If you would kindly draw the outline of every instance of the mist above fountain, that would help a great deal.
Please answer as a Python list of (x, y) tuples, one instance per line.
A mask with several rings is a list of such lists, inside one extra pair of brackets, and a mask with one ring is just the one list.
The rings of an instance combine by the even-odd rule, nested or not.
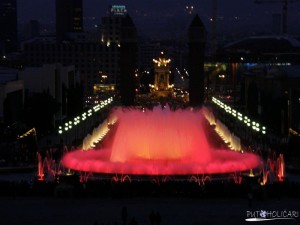
[(129, 109), (119, 108), (113, 112), (113, 116), (118, 118), (117, 127), (113, 138), (110, 143), (101, 149), (84, 151), (80, 150), (69, 152), (62, 160), (65, 167), (75, 170), (90, 172), (118, 174), (155, 175), (180, 175), (203, 174), (228, 173), (248, 170), (259, 166), (260, 162), (260, 158), (253, 154), (236, 152), (225, 149), (221, 150), (213, 149), (208, 142), (203, 124), (204, 124), (204, 117), (201, 111), (185, 110), (180, 110), (172, 111), (167, 107), (163, 109), (161, 107), (157, 107), (152, 110), (143, 111), (135, 109)]
[(163, 109), (157, 108), (152, 111), (148, 111), (144, 112), (136, 110), (130, 110), (124, 113), (122, 110), (115, 111), (116, 115), (120, 122), (118, 126), (116, 135), (113, 142), (110, 160), (113, 162), (132, 162), (141, 160), (153, 162), (162, 160), (167, 162), (174, 161), (204, 163), (210, 161), (211, 156), (211, 152), (208, 145), (203, 129), (201, 129), (201, 117), (191, 111), (171, 111), (168, 109)]

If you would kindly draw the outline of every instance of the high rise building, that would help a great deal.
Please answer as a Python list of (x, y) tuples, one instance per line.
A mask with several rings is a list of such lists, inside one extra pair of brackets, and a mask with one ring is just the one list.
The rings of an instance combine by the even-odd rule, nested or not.
[[(119, 90), (121, 81), (120, 74), (120, 62), (121, 40), (121, 32), (123, 24), (123, 21), (126, 17), (126, 8), (122, 6), (112, 6), (112, 8), (107, 16), (103, 17), (101, 34), (83, 33), (68, 33), (68, 40), (61, 42), (57, 42), (54, 37), (46, 36), (42, 36), (33, 40), (28, 40), (22, 44), (25, 62), (26, 66), (41, 66), (46, 63), (47, 64), (60, 63), (63, 65), (74, 65), (76, 70), (80, 73), (85, 96), (90, 96), (93, 92), (93, 88), (95, 84), (114, 84)], [(129, 27), (127, 30), (129, 33), (132, 27)], [(136, 55), (133, 62), (136, 63)], [(131, 51), (129, 55), (133, 54)]]
[(197, 14), (192, 21), (188, 31), (188, 45), (189, 49), (188, 60), (189, 69), (188, 67), (189, 77), (189, 98), (191, 106), (200, 106), (203, 104), (204, 100), (204, 59), (205, 47), (206, 31), (204, 26), (201, 20)]
[(17, 50), (17, 5), (16, 0), (0, 0), (0, 25), (1, 29), (0, 36), (0, 50), (2, 55), (12, 52)]
[(41, 37), (31, 40), (27, 41), (23, 43), (23, 51), (25, 60), (25, 65), (35, 67), (41, 66), (45, 64), (61, 63), (61, 64), (66, 66), (71, 65), (75, 65), (75, 69), (79, 72), (84, 90), (85, 95), (89, 95), (93, 92), (93, 88), (94, 84), (100, 82), (101, 69), (102, 65), (106, 63), (104, 55), (109, 51), (110, 51), (108, 47), (98, 42), (93, 41), (87, 37), (71, 40), (73, 41), (56, 42), (54, 37)]
[(108, 15), (101, 18), (101, 41), (108, 44), (113, 43), (115, 43), (120, 44), (121, 26), (123, 21), (127, 14), (127, 11), (125, 6), (121, 5), (112, 5), (109, 9)]
[(101, 42), (108, 47), (108, 51), (105, 54), (105, 60), (102, 65), (102, 73), (107, 78), (105, 83), (111, 83), (116, 84), (119, 88), (120, 78), (120, 70), (119, 66), (120, 54), (121, 29), (123, 20), (126, 18), (127, 12), (125, 5), (111, 5), (108, 14), (101, 19)]
[(75, 32), (75, 33), (84, 31), (83, 30), (83, 7), (82, 0), (56, 0), (56, 32), (57, 40), (59, 41), (63, 40), (67, 38), (67, 33), (71, 33)]

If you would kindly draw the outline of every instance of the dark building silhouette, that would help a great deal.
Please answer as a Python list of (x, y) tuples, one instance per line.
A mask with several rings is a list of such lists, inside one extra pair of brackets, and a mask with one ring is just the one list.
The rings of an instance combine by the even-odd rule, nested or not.
[(93, 85), (102, 83), (115, 85), (119, 91), (120, 83), (120, 45), (122, 21), (127, 17), (126, 8), (119, 6), (112, 6), (108, 15), (102, 18), (101, 29), (101, 39), (99, 33), (87, 33), (83, 32), (77, 33), (72, 32), (67, 34), (67, 39), (61, 39), (62, 41), (56, 41), (55, 37), (49, 36), (44, 36), (27, 41), (23, 43), (24, 56), (26, 65), (31, 66), (41, 66), (44, 64), (61, 63), (64, 65), (75, 65), (76, 70), (80, 73), (85, 96), (91, 96), (95, 90)]
[(11, 124), (16, 121), (20, 120), (24, 101), (24, 83), (22, 80), (18, 80), (18, 70), (5, 67), (0, 67), (0, 117), (2, 121), (7, 124)]
[(83, 86), (85, 95), (90, 95), (93, 91), (93, 86), (95, 83), (99, 83), (99, 72), (106, 55), (109, 50), (109, 48), (102, 44), (100, 44), (95, 41), (91, 40), (87, 37), (86, 40), (78, 40), (76, 39), (72, 41), (56, 42), (55, 37), (40, 37), (24, 42), (23, 46), (23, 50), (25, 62), (25, 66), (38, 67), (43, 66), (43, 64), (49, 64), (60, 63), (63, 65), (74, 65), (81, 78), (81, 83)]
[(289, 62), (295, 64), (300, 64), (300, 43), (298, 39), (291, 37), (285, 36), (271, 35), (269, 36), (253, 36), (245, 38), (229, 43), (219, 50), (218, 59), (224, 62), (230, 60), (230, 62), (243, 62), (260, 63)]
[(36, 20), (30, 20), (26, 27), (26, 38), (29, 39), (34, 38), (40, 36), (40, 23)]
[(83, 30), (83, 7), (82, 0), (56, 0), (56, 32), (57, 40), (59, 41), (63, 40), (67, 38), (67, 33), (78, 32), (82, 32)]
[(135, 73), (137, 57), (137, 33), (136, 28), (130, 16), (126, 16), (122, 22), (121, 32), (120, 55), (120, 80), (121, 78), (120, 87), (121, 103), (126, 106), (134, 105), (135, 99)]
[(0, 36), (0, 49), (2, 54), (4, 55), (6, 54), (17, 50), (17, 5), (16, 0), (0, 0), (0, 25), (1, 29)]
[(204, 59), (205, 45), (206, 31), (204, 26), (201, 20), (197, 14), (193, 20), (189, 28), (188, 33), (188, 44), (189, 52), (188, 56), (189, 88), (189, 97), (190, 105), (195, 106), (201, 106), (204, 101)]
[(279, 35), (281, 31), (281, 20), (282, 22), (281, 14), (276, 13), (272, 15), (272, 33), (278, 35)]
[(299, 113), (300, 107), (300, 75), (299, 77), (300, 67), (296, 65), (285, 66), (265, 65), (262, 68), (262, 64), (259, 66), (255, 66), (242, 75), (244, 79), (244, 87), (245, 105), (244, 107), (248, 115), (260, 121), (276, 134), (279, 136), (287, 136), (290, 128), (298, 132), (300, 131), (300, 117)]

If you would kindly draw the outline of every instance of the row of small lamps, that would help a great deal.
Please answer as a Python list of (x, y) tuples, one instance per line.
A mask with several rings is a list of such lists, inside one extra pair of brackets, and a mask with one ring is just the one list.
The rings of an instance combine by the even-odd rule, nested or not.
[(58, 133), (61, 134), (70, 130), (75, 126), (79, 124), (81, 121), (85, 121), (87, 118), (91, 116), (98, 111), (107, 106), (113, 102), (113, 97), (111, 97), (105, 100), (101, 101), (100, 102), (100, 103), (94, 106), (90, 109), (83, 113), (82, 115), (74, 117), (73, 119), (67, 122), (65, 122), (64, 126), (59, 126)]
[(253, 130), (257, 132), (261, 132), (262, 134), (266, 134), (266, 127), (264, 126), (262, 126), (257, 122), (253, 120), (251, 122), (251, 119), (241, 113), (229, 106), (224, 103), (215, 97), (212, 97), (212, 102), (214, 103), (221, 108), (227, 113), (236, 118), (247, 126), (252, 128)]

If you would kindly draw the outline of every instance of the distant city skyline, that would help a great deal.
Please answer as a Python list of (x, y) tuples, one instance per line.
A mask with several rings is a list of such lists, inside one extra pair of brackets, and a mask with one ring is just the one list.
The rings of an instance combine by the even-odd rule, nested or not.
[[(171, 35), (179, 38), (185, 35), (187, 27), (191, 21), (190, 11), (193, 14), (198, 13), (209, 33), (211, 29), (212, 5), (212, 0), (153, 0), (149, 1), (131, 0), (120, 0), (116, 1), (106, 0), (84, 0), (83, 4), (84, 26), (84, 30), (90, 30), (100, 24), (101, 17), (105, 16), (110, 5), (119, 4), (126, 5), (129, 14), (133, 19), (138, 29), (139, 35), (154, 35), (163, 37), (167, 37)], [(217, 11), (217, 29), (218, 33), (245, 33), (250, 34), (271, 32), (272, 18), (272, 14), (280, 14), (282, 10), (282, 3), (271, 3), (257, 4), (252, 0), (228, 0), (224, 1), (218, 0)], [(33, 19), (37, 20), (42, 24), (50, 24), (55, 25), (55, 0), (18, 0), (18, 23), (23, 24), (28, 22)], [(288, 33), (296, 35), (300, 35), (300, 1), (289, 4), (288, 11)], [(190, 9), (193, 5), (193, 10)]]

